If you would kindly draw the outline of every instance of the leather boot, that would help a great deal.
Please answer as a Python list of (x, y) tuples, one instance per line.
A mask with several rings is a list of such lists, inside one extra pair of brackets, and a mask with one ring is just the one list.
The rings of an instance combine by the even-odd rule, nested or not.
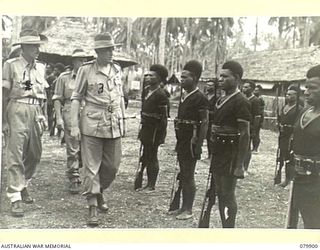
[(109, 209), (105, 201), (104, 202), (103, 194), (101, 193), (97, 195), (97, 198), (98, 208), (100, 211), (101, 212), (106, 213)]
[(72, 194), (79, 194), (80, 190), (80, 183), (78, 182), (74, 182), (70, 184), (69, 188), (69, 192)]
[(99, 224), (98, 218), (97, 215), (97, 207), (95, 206), (89, 206), (89, 214), (87, 222), (88, 227), (89, 226), (98, 226)]
[(11, 203), (11, 215), (14, 217), (22, 217), (24, 216), (24, 212), (22, 206), (22, 201), (20, 200), (16, 201)]
[(23, 202), (27, 204), (32, 204), (34, 201), (30, 195), (29, 194), (27, 188), (24, 188), (21, 192), (21, 197)]

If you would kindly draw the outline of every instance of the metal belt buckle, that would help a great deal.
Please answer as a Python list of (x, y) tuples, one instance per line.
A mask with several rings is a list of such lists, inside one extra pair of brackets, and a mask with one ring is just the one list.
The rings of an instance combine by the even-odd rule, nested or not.
[(108, 112), (113, 113), (113, 107), (112, 106), (108, 106), (107, 108)]

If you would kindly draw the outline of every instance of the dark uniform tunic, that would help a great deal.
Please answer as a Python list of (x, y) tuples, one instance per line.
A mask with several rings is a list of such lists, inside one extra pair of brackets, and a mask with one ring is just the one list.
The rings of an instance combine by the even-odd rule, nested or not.
[(166, 94), (163, 89), (157, 88), (154, 92), (147, 94), (144, 101), (142, 105), (142, 126), (140, 132), (140, 139), (143, 145), (159, 145), (164, 143), (166, 135), (167, 120), (165, 116), (161, 113), (161, 109), (168, 106), (168, 98)]
[(299, 210), (303, 219), (305, 228), (320, 228), (320, 178), (319, 174), (320, 166), (320, 116), (303, 124), (303, 119), (305, 115), (309, 110), (304, 110), (298, 119), (295, 125), (293, 135), (293, 149), (295, 157), (295, 164), (296, 176), (294, 180), (293, 203)]
[[(248, 98), (250, 105), (250, 110), (252, 118), (250, 122), (250, 135), (254, 134), (254, 135), (258, 132), (253, 130), (255, 129), (256, 131), (258, 128), (259, 127), (255, 128), (253, 127), (254, 123), (253, 125), (256, 116), (261, 116), (261, 108), (260, 106), (261, 104), (259, 100), (256, 96), (252, 95), (252, 96)], [(252, 136), (251, 137), (252, 139)]]
[[(199, 125), (200, 119), (200, 113), (209, 109), (209, 104), (207, 99), (198, 89), (182, 101), (178, 109), (178, 114), (177, 119), (181, 121), (177, 123), (176, 132), (177, 144), (177, 148), (178, 157), (186, 160), (191, 159), (195, 159), (193, 156), (193, 152), (191, 152), (191, 140), (193, 136), (194, 126), (190, 123), (185, 123), (182, 121), (189, 121)], [(197, 135), (199, 132), (199, 126), (197, 126)]]
[(239, 131), (238, 126), (238, 119), (251, 122), (250, 106), (248, 100), (240, 92), (236, 92), (236, 93), (223, 101), (220, 97), (216, 104), (214, 109), (213, 130), (213, 158), (211, 162), (211, 166), (213, 170), (216, 175), (224, 176), (225, 175), (229, 176), (233, 176), (233, 172), (235, 167), (238, 149), (238, 135)]
[(298, 110), (297, 111), (296, 105), (294, 105), (286, 112), (284, 111), (284, 107), (282, 108), (281, 113), (279, 117), (280, 129), (279, 139), (280, 157), (280, 161), (283, 161), (290, 160), (290, 154), (291, 148), (290, 144), (292, 137), (293, 131), (293, 127), (302, 108), (300, 106)]

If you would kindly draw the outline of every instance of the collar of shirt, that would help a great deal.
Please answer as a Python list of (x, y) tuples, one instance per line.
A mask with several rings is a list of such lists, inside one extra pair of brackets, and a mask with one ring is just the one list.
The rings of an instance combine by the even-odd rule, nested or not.
[(250, 100), (255, 96), (253, 95), (252, 94), (249, 98), (248, 96), (248, 100)]
[(240, 91), (239, 89), (235, 89), (237, 90), (233, 93), (229, 95), (223, 96), (225, 97), (220, 97), (216, 103), (216, 106), (215, 104), (216, 108), (220, 109), (218, 108), (220, 108), (228, 101), (234, 96), (238, 94)]
[(147, 99), (161, 87), (159, 85), (157, 88), (153, 90), (148, 92), (145, 98), (146, 99)]
[(105, 66), (99, 65), (99, 64), (96, 60), (95, 65), (96, 71), (98, 71), (107, 76), (110, 78), (114, 75), (118, 73), (118, 71), (114, 65), (113, 63), (109, 63)]
[(76, 73), (73, 69), (71, 73), (71, 78), (74, 79), (76, 78)]
[(27, 60), (26, 60), (22, 54), (21, 53), (20, 58), (22, 62), (24, 67), (27, 68), (32, 69), (32, 68), (36, 69), (36, 63), (35, 59), (31, 65)]
[(182, 103), (184, 101), (190, 96), (194, 93), (199, 90), (198, 86), (197, 88), (189, 93), (188, 93), (184, 96), (182, 96), (181, 101)]

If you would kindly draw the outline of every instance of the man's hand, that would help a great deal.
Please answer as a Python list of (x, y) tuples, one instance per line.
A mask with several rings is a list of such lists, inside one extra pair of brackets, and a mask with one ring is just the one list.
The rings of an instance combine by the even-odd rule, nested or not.
[(193, 148), (194, 148), (194, 157), (198, 160), (202, 159), (201, 158), (202, 148), (201, 144), (200, 146), (198, 142), (197, 144), (195, 144)]
[(71, 134), (70, 132), (71, 137), (72, 137), (80, 141), (81, 139), (81, 135), (79, 127), (71, 127)]
[(122, 137), (125, 137), (126, 135), (126, 131), (127, 133), (126, 128), (126, 123), (125, 118), (122, 119), (123, 125), (122, 131), (123, 129), (122, 133)]
[(193, 136), (191, 139), (191, 144), (196, 145), (197, 144), (198, 138), (197, 136)]
[(39, 115), (38, 117), (38, 121), (41, 125), (42, 123), (43, 129), (44, 131), (48, 129), (48, 123), (46, 117), (42, 115)]
[(9, 126), (7, 122), (3, 121), (2, 126), (2, 132), (5, 136), (9, 136), (10, 132), (9, 134), (10, 130), (9, 132)]
[(57, 124), (56, 125), (57, 129), (61, 129), (64, 130), (63, 118), (62, 120), (62, 118), (58, 118), (57, 120)]
[(234, 176), (238, 178), (239, 179), (243, 179), (244, 177), (244, 172), (243, 165), (241, 164), (237, 164), (237, 165), (234, 171)]

